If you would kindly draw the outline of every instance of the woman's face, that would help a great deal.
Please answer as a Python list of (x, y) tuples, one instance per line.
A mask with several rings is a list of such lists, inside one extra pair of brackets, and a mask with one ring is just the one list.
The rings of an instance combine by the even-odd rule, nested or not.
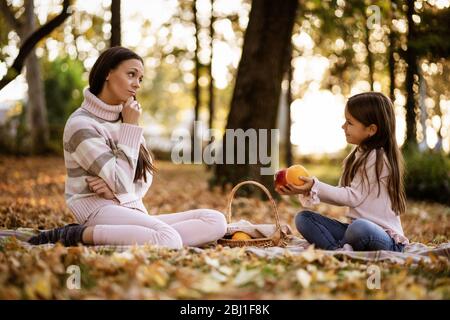
[(137, 91), (140, 87), (143, 76), (144, 68), (142, 62), (136, 59), (130, 59), (122, 62), (114, 69), (110, 71), (107, 77), (103, 88), (104, 94), (108, 96), (108, 100), (117, 104), (123, 103), (131, 96), (136, 96)]

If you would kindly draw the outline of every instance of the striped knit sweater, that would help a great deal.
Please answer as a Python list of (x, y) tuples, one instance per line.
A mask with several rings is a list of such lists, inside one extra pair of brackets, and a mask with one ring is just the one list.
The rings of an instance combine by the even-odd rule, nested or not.
[[(65, 196), (67, 204), (79, 223), (84, 223), (91, 213), (104, 206), (114, 204), (137, 209), (147, 212), (142, 202), (143, 197), (152, 183), (152, 175), (147, 172), (147, 184), (142, 179), (134, 181), (140, 144), (146, 144), (143, 135), (143, 129), (139, 126), (123, 123), (118, 119), (123, 105), (108, 105), (94, 95), (86, 88), (84, 92), (84, 100), (81, 106), (70, 117), (65, 126), (63, 138), (65, 164), (67, 172), (65, 187)], [(108, 200), (103, 198), (91, 192), (85, 179), (89, 176), (97, 176), (103, 179), (118, 199)]]

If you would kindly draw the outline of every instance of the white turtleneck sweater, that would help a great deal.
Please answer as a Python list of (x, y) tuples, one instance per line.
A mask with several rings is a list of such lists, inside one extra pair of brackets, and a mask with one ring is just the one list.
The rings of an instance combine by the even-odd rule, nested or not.
[[(143, 135), (143, 129), (139, 126), (123, 123), (118, 119), (123, 105), (108, 105), (94, 95), (86, 88), (84, 92), (84, 100), (82, 104), (70, 117), (65, 126), (63, 138), (65, 164), (67, 172), (65, 187), (65, 196), (67, 204), (79, 223), (84, 223), (91, 213), (106, 205), (114, 204), (137, 209), (147, 212), (142, 202), (143, 197), (152, 183), (152, 175), (147, 172), (147, 180), (146, 184), (142, 179), (134, 182), (134, 178), (138, 159), (140, 144), (146, 144)], [(109, 200), (102, 198), (91, 191), (85, 179), (89, 176), (96, 176), (102, 178), (113, 192), (117, 199)]]

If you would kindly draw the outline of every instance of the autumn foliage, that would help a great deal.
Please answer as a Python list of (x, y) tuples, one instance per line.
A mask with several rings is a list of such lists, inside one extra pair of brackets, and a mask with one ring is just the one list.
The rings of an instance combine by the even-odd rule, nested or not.
[[(38, 248), (28, 249), (16, 240), (0, 242), (0, 299), (86, 299), (90, 298), (173, 299), (313, 299), (317, 298), (356, 299), (416, 299), (450, 299), (450, 265), (447, 259), (434, 258), (432, 263), (416, 265), (409, 263), (402, 265), (385, 262), (369, 263), (359, 260), (326, 256), (311, 248), (297, 256), (287, 254), (273, 259), (260, 258), (240, 248), (213, 247), (202, 250), (187, 248), (177, 251), (148, 246), (134, 248), (126, 252), (98, 251), (83, 246), (66, 248), (59, 245), (51, 249)], [(24, 227), (44, 229), (75, 222), (64, 203), (64, 186), (65, 172), (63, 160), (55, 157), (29, 158), (0, 157), (0, 228), (9, 229)], [(144, 202), (151, 214), (161, 214), (203, 207), (224, 210), (227, 203), (228, 190), (208, 189), (208, 172), (202, 166), (173, 164), (158, 161), (158, 174)], [(408, 202), (408, 211), (402, 218), (405, 233), (411, 240), (434, 245), (449, 241), (450, 228), (449, 224), (450, 208), (432, 203)], [(270, 204), (255, 198), (237, 198), (234, 202), (233, 220), (245, 219), (254, 223), (274, 223)], [(301, 209), (295, 197), (285, 197), (277, 203), (282, 223), (289, 223), (294, 230), (293, 218)], [(367, 286), (367, 267), (377, 265), (381, 271), (381, 290), (370, 290)], [(72, 290), (67, 287), (68, 269), (73, 264), (81, 269), (81, 290)], [(344, 208), (321, 204), (315, 209), (337, 219), (343, 219)]]

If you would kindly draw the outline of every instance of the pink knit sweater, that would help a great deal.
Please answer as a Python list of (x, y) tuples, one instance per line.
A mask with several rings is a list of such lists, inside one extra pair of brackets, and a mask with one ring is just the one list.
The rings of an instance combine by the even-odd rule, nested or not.
[[(409, 244), (408, 240), (404, 235), (400, 219), (391, 208), (391, 201), (387, 189), (387, 181), (389, 174), (389, 165), (387, 159), (383, 152), (383, 167), (380, 176), (380, 185), (381, 189), (378, 197), (378, 187), (375, 168), (376, 158), (376, 151), (372, 150), (367, 158), (366, 169), (368, 180), (362, 181), (362, 173), (361, 169), (357, 172), (350, 185), (345, 187), (335, 187), (322, 182), (314, 177), (314, 184), (308, 196), (299, 195), (300, 201), (304, 207), (309, 207), (322, 201), (331, 204), (341, 206), (348, 206), (349, 210), (347, 216), (352, 219), (362, 218), (373, 222), (380, 226), (398, 243)], [(363, 153), (358, 150), (356, 154), (357, 159)]]
[[(143, 197), (152, 183), (152, 175), (147, 172), (147, 184), (142, 180), (134, 181), (140, 144), (146, 144), (143, 135), (143, 129), (139, 126), (123, 123), (118, 119), (123, 105), (108, 105), (91, 93), (88, 89), (84, 89), (84, 102), (70, 117), (65, 126), (63, 138), (64, 148), (64, 156), (67, 173), (65, 185), (65, 196), (67, 204), (80, 224), (84, 223), (91, 213), (104, 206), (114, 204), (137, 209), (147, 212), (142, 202)], [(116, 196), (117, 200), (107, 200), (90, 191), (85, 180), (87, 176), (97, 176), (103, 179)]]

